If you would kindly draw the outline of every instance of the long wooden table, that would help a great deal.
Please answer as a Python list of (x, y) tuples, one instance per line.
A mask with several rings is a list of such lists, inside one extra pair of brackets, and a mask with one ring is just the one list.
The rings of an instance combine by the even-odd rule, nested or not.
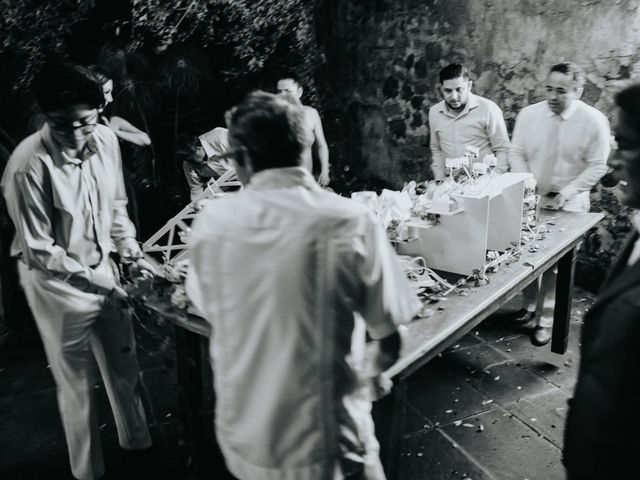
[[(400, 444), (404, 419), (404, 410), (408, 379), (413, 373), (455, 342), (496, 311), (529, 284), (557, 264), (558, 268), (553, 334), (550, 350), (561, 355), (567, 350), (576, 250), (584, 234), (604, 217), (600, 213), (542, 212), (539, 223), (545, 222), (549, 229), (547, 238), (539, 242), (537, 252), (525, 250), (517, 262), (501, 266), (498, 272), (489, 275), (490, 282), (486, 285), (469, 289), (469, 295), (462, 296), (450, 294), (444, 310), (437, 310), (432, 316), (415, 320), (409, 323), (400, 358), (385, 374), (393, 380), (394, 385), (391, 394), (374, 404), (374, 415), (376, 419), (376, 434), (380, 442), (382, 460), (389, 480), (397, 478), (400, 456)], [(205, 429), (213, 428), (212, 424), (204, 426), (193, 417), (194, 413), (203, 411), (202, 356), (194, 357), (193, 352), (201, 350), (202, 338), (209, 336), (209, 326), (201, 317), (178, 315), (157, 311), (176, 325), (178, 376), (182, 406), (186, 413), (183, 417), (187, 434), (197, 459)]]

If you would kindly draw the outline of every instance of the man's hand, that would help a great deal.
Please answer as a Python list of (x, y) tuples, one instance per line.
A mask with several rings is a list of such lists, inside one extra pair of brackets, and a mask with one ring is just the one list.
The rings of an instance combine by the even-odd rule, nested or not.
[(127, 299), (128, 295), (126, 291), (120, 286), (119, 285), (115, 285), (113, 289), (110, 292), (108, 296), (111, 300), (118, 301), (123, 301)]
[(120, 250), (120, 255), (122, 263), (133, 263), (137, 261), (143, 257), (143, 252), (138, 248), (133, 249), (129, 247), (125, 247)]
[(143, 270), (145, 270), (151, 273), (155, 276), (160, 276), (159, 272), (154, 265), (143, 257), (137, 259), (137, 265), (138, 269)]
[(553, 194), (545, 195), (540, 200), (542, 208), (553, 210), (559, 210), (563, 207), (566, 202), (565, 198), (559, 193), (554, 195)]
[(327, 186), (329, 184), (330, 180), (329, 175), (329, 171), (327, 170), (323, 170), (320, 174), (318, 178), (318, 181), (319, 185), (323, 186)]

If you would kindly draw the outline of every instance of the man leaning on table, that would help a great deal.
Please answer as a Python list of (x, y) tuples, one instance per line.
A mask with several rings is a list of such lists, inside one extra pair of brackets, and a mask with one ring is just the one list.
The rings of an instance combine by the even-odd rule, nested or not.
[(480, 161), (488, 154), (495, 154), (497, 161), (497, 169), (502, 172), (506, 171), (509, 146), (509, 139), (502, 111), (494, 102), (471, 92), (472, 84), (467, 71), (462, 65), (453, 63), (442, 69), (439, 75), (440, 89), (443, 100), (429, 109), (430, 145), (432, 156), (432, 168), (435, 180), (441, 180), (446, 176), (445, 168), (446, 158), (454, 158), (464, 156), (466, 146), (478, 147), (480, 153)]
[[(229, 116), (230, 156), (245, 190), (229, 194), (208, 205), (194, 222), (191, 238), (191, 268), (187, 280), (187, 291), (194, 304), (212, 326), (210, 350), (215, 376), (217, 437), (230, 472), (240, 479), (325, 480), (354, 479), (384, 479), (373, 429), (370, 391), (380, 388), (379, 373), (393, 365), (399, 354), (398, 324), (412, 319), (419, 304), (399, 266), (393, 249), (373, 214), (360, 204), (321, 189), (309, 170), (300, 165), (306, 144), (303, 107), (285, 97), (256, 91), (248, 96)], [(375, 340), (365, 345), (365, 331)]]
[[(574, 212), (588, 212), (590, 207), (590, 191), (606, 171), (606, 163), (610, 150), (610, 131), (607, 119), (601, 112), (579, 100), (581, 96), (585, 79), (583, 71), (574, 63), (560, 63), (551, 67), (545, 81), (546, 100), (526, 107), (518, 114), (514, 130), (509, 158), (511, 172), (531, 172), (537, 183), (537, 190), (541, 197), (541, 207)], [(541, 277), (541, 281), (532, 283), (524, 290), (525, 306), (516, 316), (515, 321), (523, 323), (535, 318), (536, 324), (531, 341), (538, 346), (548, 343), (551, 339), (551, 331), (555, 301), (556, 269), (550, 269)]]

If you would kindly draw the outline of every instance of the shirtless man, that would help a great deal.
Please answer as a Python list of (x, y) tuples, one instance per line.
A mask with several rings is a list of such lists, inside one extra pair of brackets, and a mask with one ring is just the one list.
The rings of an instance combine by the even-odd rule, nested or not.
[[(306, 147), (303, 156), (303, 164), (309, 171), (313, 171), (313, 162), (314, 156), (320, 162), (320, 174), (317, 180), (321, 186), (326, 186), (329, 182), (329, 155), (328, 148), (324, 134), (321, 120), (318, 111), (314, 108), (309, 106), (303, 105), (304, 113), (304, 119), (307, 132)], [(301, 98), (303, 89), (296, 79), (288, 77), (279, 80), (277, 83), (277, 93), (281, 95), (287, 95), (295, 101), (301, 103)]]

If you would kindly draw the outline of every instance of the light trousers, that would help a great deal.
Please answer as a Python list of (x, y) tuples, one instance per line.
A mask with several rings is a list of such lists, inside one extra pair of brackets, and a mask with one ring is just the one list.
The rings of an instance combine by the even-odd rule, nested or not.
[[(38, 270), (28, 268), (23, 262), (18, 261), (20, 279), (43, 342), (46, 354), (57, 388), (57, 399), (69, 452), (71, 471), (75, 478), (82, 480), (96, 479), (105, 474), (99, 431), (92, 394), (94, 356), (101, 374), (114, 416), (120, 445), (126, 449), (144, 449), (152, 444), (140, 395), (139, 372), (132, 321), (129, 312), (106, 300), (104, 296), (82, 292), (63, 281)], [(106, 259), (97, 269), (113, 274), (114, 266)]]
[[(555, 294), (557, 275), (557, 266), (546, 271), (538, 280), (533, 282), (523, 290), (524, 306), (527, 310), (536, 312), (536, 325), (542, 327), (552, 327), (555, 304)], [(580, 192), (563, 206), (562, 210), (577, 213), (583, 213), (590, 211), (590, 203), (589, 192)]]

